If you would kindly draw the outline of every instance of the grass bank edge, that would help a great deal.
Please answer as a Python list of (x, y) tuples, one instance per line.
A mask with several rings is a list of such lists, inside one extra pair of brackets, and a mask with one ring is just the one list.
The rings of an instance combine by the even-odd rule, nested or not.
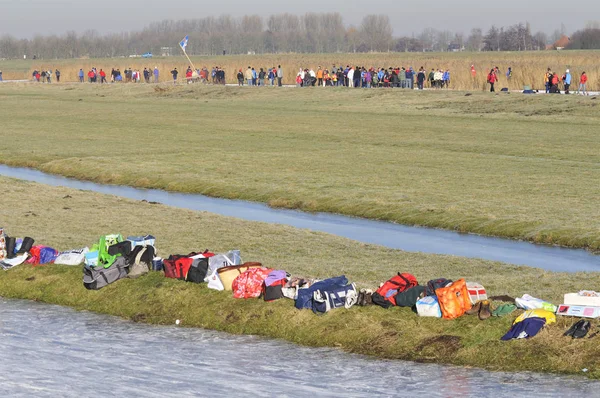
[[(279, 339), (306, 346), (339, 348), (346, 352), (371, 356), (379, 358), (475, 367), (496, 371), (528, 371), (564, 374), (582, 374), (581, 351), (574, 359), (566, 358), (562, 361), (563, 352), (549, 347), (546, 340), (561, 335), (543, 330), (539, 339), (503, 342), (498, 339), (510, 326), (513, 317), (498, 318), (482, 322), (475, 317), (465, 317), (450, 321), (433, 318), (421, 318), (406, 308), (383, 309), (378, 307), (368, 307), (334, 311), (324, 316), (316, 316), (310, 311), (297, 311), (288, 299), (268, 304), (260, 300), (234, 300), (228, 292), (211, 291), (204, 286), (166, 279), (159, 272), (134, 280), (122, 280), (99, 291), (87, 291), (81, 286), (81, 268), (51, 265), (44, 267), (23, 267), (9, 271), (0, 276), (0, 296), (12, 299), (24, 299), (70, 307), (79, 311), (88, 311), (121, 317), (132, 321), (158, 325), (171, 325), (179, 318), (185, 327), (196, 327), (236, 334), (247, 334)], [(596, 368), (593, 363), (585, 365), (589, 370), (584, 376), (600, 380), (600, 367)], [(596, 353), (589, 352), (588, 358), (595, 358)], [(579, 351), (584, 346), (579, 341)]]
[(248, 189), (241, 191), (231, 187), (210, 187), (206, 189), (190, 189), (189, 185), (174, 184), (145, 178), (130, 178), (120, 175), (90, 175), (83, 169), (63, 168), (63, 164), (43, 163), (24, 160), (12, 161), (0, 160), (0, 164), (15, 167), (24, 167), (63, 177), (96, 183), (147, 189), (154, 189), (172, 192), (198, 194), (209, 197), (263, 203), (273, 208), (296, 210), (312, 213), (319, 212), (342, 215), (373, 220), (391, 222), (404, 225), (441, 229), (464, 233), (526, 241), (539, 244), (585, 249), (596, 254), (600, 253), (600, 237), (594, 236), (594, 231), (578, 230), (566, 228), (555, 229), (545, 227), (541, 223), (479, 217), (457, 214), (450, 214), (444, 211), (425, 212), (415, 208), (399, 208), (391, 211), (387, 206), (374, 206), (367, 208), (362, 204), (351, 206), (342, 203), (338, 204), (339, 200), (320, 201), (315, 199), (307, 200), (289, 197), (272, 198)]

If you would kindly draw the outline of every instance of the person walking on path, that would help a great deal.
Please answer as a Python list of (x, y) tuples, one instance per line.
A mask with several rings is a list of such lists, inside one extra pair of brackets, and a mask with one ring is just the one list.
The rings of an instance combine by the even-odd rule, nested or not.
[(588, 95), (587, 91), (586, 90), (586, 86), (588, 78), (585, 71), (581, 74), (579, 85), (577, 92), (577, 94)]
[(157, 66), (156, 65), (153, 71), (154, 79), (154, 83), (158, 83), (159, 81), (159, 70)]
[(281, 87), (282, 87), (283, 71), (283, 70), (280, 64), (277, 69), (277, 74), (278, 86)]
[(248, 68), (245, 73), (245, 77), (247, 81), (248, 86), (252, 86), (253, 84), (253, 71), (251, 67), (249, 65)]
[(84, 74), (83, 69), (80, 69), (78, 74), (80, 83), (83, 83), (84, 81)]
[(171, 72), (171, 73), (173, 77), (174, 84), (178, 83), (177, 82), (177, 77), (179, 72), (178, 72), (177, 68), (174, 68)]
[(490, 92), (495, 92), (494, 84), (497, 82), (497, 77), (494, 69), (491, 69), (490, 73), (488, 75), (487, 80), (490, 85)]
[(569, 69), (567, 69), (564, 78), (564, 82), (563, 82), (566, 96), (567, 95), (571, 93), (569, 91), (572, 80), (572, 77)]
[(55, 72), (56, 82), (59, 83), (60, 81), (61, 74), (60, 70), (56, 69), (55, 68)]

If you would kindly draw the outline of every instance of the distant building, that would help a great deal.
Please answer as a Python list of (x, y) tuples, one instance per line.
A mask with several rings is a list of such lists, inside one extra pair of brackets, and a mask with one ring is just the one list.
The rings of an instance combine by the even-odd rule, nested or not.
[(562, 35), (560, 39), (557, 40), (557, 41), (550, 45), (546, 46), (546, 50), (561, 50), (568, 46), (571, 40), (568, 36), (564, 35)]
[(449, 45), (447, 51), (450, 52), (459, 52), (464, 51), (464, 47), (459, 44), (455, 43), (453, 43)]

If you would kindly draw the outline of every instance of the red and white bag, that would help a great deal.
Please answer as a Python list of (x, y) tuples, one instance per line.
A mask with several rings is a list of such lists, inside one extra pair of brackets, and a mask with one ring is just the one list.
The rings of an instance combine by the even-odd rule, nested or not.
[(485, 289), (481, 284), (474, 282), (467, 282), (467, 288), (470, 298), (472, 304), (476, 304), (478, 301), (487, 300), (488, 298), (487, 293)]

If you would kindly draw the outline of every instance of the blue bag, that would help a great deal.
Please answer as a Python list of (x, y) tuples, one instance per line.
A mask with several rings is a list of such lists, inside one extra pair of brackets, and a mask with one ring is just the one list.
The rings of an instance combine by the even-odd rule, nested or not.
[(346, 277), (342, 275), (342, 276), (331, 278), (315, 283), (308, 288), (304, 289), (299, 289), (295, 303), (295, 307), (298, 309), (312, 309), (313, 305), (313, 296), (315, 291), (320, 290), (327, 290), (331, 288), (338, 287), (342, 287), (347, 285), (348, 281)]

